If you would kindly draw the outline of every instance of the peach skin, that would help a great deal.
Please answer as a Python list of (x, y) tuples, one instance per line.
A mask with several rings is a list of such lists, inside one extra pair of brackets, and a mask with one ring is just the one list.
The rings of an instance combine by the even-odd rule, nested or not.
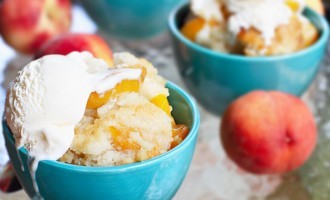
[(304, 163), (310, 156), (316, 144), (317, 129), (312, 114), (304, 103), (295, 96), (281, 92), (273, 91), (269, 92), (263, 91), (253, 91), (237, 99), (228, 107), (223, 116), (221, 127), (221, 136), (223, 147), (230, 158), (240, 167), (252, 173), (261, 174), (282, 173), (291, 171), (296, 169)]
[(35, 57), (36, 59), (49, 54), (59, 54), (64, 55), (68, 54), (73, 51), (88, 51), (94, 55), (94, 57), (103, 59), (107, 62), (109, 66), (113, 65), (112, 55), (112, 51), (104, 40), (99, 36), (95, 34), (73, 33), (67, 33), (55, 38), (51, 40), (41, 47), (41, 49), (36, 53)]
[(45, 42), (58, 35), (69, 31), (71, 23), (71, 0), (28, 0), (30, 1), (22, 0), (5, 0), (0, 3), (0, 32), (5, 42), (19, 52), (27, 54), (34, 54)]

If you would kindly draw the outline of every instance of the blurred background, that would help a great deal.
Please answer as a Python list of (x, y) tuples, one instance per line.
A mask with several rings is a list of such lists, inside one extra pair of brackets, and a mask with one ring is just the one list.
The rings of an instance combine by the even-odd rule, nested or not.
[[(157, 68), (162, 76), (187, 90), (176, 67), (167, 26), (167, 19), (170, 13), (174, 8), (189, 0), (140, 1), (124, 0), (112, 1), (113, 5), (109, 7), (105, 0), (72, 0), (72, 5), (49, 5), (48, 21), (55, 21), (49, 29), (45, 28), (47, 33), (41, 38), (47, 38), (47, 42), (33, 42), (33, 49), (24, 48), (29, 41), (33, 29), (24, 32), (3, 22), (6, 27), (0, 40), (0, 110), (2, 114), (5, 97), (5, 89), (10, 81), (22, 67), (33, 59), (49, 53), (64, 53), (72, 48), (91, 51), (94, 55), (106, 58), (110, 55), (103, 55), (104, 52), (110, 52), (129, 51), (137, 56), (146, 58)], [(297, 199), (301, 200), (314, 199), (330, 199), (330, 92), (329, 88), (330, 68), (329, 48), (325, 58), (322, 62), (321, 69), (313, 83), (303, 95), (304, 101), (312, 108), (317, 121), (319, 133), (319, 143), (310, 160), (300, 169), (292, 173), (281, 175), (270, 175), (256, 176), (243, 171), (230, 161), (219, 144), (218, 133), (220, 118), (212, 114), (200, 107), (202, 120), (199, 140), (194, 159), (187, 176), (175, 199)], [(9, 164), (1, 134), (0, 139), (0, 191), (0, 199), (29, 199), (22, 190)], [(325, 16), (330, 22), (330, 0), (324, 0)], [(5, 36), (7, 41), (13, 41), (9, 46), (4, 40)], [(78, 46), (72, 43), (72, 41), (80, 41)], [(69, 48), (59, 48), (60, 44)], [(26, 27), (34, 27), (30, 23)], [(125, 5), (132, 4), (130, 8)], [(21, 0), (26, 3), (31, 1)], [(38, 7), (37, 3), (34, 8)]]

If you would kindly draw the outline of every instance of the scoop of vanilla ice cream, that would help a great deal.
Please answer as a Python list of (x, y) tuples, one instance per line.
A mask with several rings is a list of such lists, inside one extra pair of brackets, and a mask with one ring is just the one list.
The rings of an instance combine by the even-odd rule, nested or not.
[(83, 118), (87, 101), (91, 92), (95, 91), (101, 93), (114, 87), (116, 84), (125, 79), (138, 79), (141, 74), (141, 69), (109, 69), (104, 61), (94, 58), (90, 53), (86, 52), (80, 53), (74, 52), (66, 56), (58, 55), (50, 55), (31, 62), (20, 71), (15, 79), (10, 83), (7, 93), (5, 115), (7, 123), (14, 135), (16, 142), (18, 148), (24, 146), (35, 159), (35, 161), (46, 159), (57, 160), (69, 149), (74, 137), (74, 127)]
[(79, 122), (84, 112), (85, 102), (80, 101), (89, 97), (89, 92), (92, 88), (88, 83), (86, 74), (87, 66), (84, 62), (78, 63), (77, 59), (69, 59), (77, 55), (71, 55), (68, 57), (56, 55), (57, 56), (48, 56), (30, 63), (20, 72), (14, 81), (10, 83), (7, 94), (6, 111), (6, 116), (7, 122), (15, 137), (18, 146), (26, 146), (30, 152), (32, 156), (39, 155), (41, 159), (48, 156), (52, 159), (56, 159), (67, 150), (63, 148), (70, 145), (73, 138), (72, 130), (75, 124)]

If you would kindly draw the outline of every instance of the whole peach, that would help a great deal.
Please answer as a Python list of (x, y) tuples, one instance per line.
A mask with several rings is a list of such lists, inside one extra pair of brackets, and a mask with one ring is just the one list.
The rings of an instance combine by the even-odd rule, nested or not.
[(99, 36), (95, 34), (73, 33), (68, 33), (59, 36), (51, 40), (41, 47), (35, 56), (35, 59), (39, 58), (45, 55), (52, 54), (59, 54), (64, 55), (68, 54), (73, 51), (88, 51), (94, 55), (94, 57), (103, 59), (107, 62), (109, 66), (112, 66), (113, 61), (112, 58), (112, 51), (104, 40)]
[(7, 43), (16, 50), (21, 53), (32, 54), (45, 42), (55, 36), (68, 31), (71, 23), (71, 4), (70, 0), (3, 0), (0, 6), (0, 31), (6, 43)]
[(223, 147), (230, 158), (238, 165), (247, 171), (258, 174), (282, 173), (290, 171), (295, 169), (302, 165), (310, 156), (315, 146), (316, 142), (317, 129), (312, 114), (306, 105), (297, 97), (281, 92), (273, 91), (269, 92), (263, 91), (254, 91), (243, 96), (234, 101), (227, 109), (223, 115), (221, 129), (221, 136)]

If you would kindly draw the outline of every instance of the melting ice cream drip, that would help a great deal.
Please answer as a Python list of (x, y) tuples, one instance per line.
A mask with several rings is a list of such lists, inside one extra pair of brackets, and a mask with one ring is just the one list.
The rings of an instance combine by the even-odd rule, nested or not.
[[(99, 62), (93, 62), (89, 60), (97, 60), (91, 54), (86, 52), (82, 53), (74, 52), (67, 56), (55, 55), (46, 56), (27, 65), (18, 75), (10, 85), (7, 91), (6, 108), (6, 120), (15, 137), (17, 150), (23, 146), (27, 148), (32, 158), (28, 162), (35, 190), (38, 191), (35, 174), (40, 160), (57, 160), (68, 150), (73, 140), (74, 134), (74, 127), (83, 117), (87, 101), (91, 92), (95, 91), (100, 94), (115, 87), (119, 83), (124, 80), (135, 80), (140, 78), (142, 72), (141, 69), (109, 69), (105, 63)], [(101, 64), (97, 66), (91, 66), (87, 63)]]

